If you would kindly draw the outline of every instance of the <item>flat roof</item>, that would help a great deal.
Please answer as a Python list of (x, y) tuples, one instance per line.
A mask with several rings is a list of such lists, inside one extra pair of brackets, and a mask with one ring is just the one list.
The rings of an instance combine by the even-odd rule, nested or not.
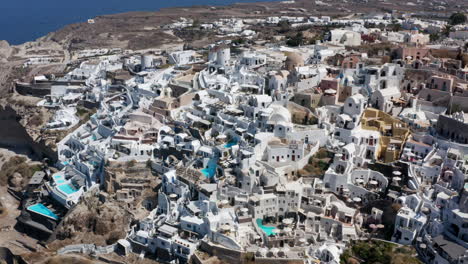
[(459, 245), (444, 238), (443, 235), (439, 235), (433, 239), (433, 242), (445, 252), (453, 259), (458, 259), (458, 257), (463, 255), (464, 254), (466, 249), (463, 247)]
[(36, 171), (32, 177), (29, 182), (29, 185), (37, 185), (41, 183), (44, 178), (46, 174), (42, 171)]
[(172, 235), (178, 232), (178, 229), (172, 226), (170, 226), (166, 224), (162, 225), (162, 226), (158, 228), (158, 231), (171, 235)]

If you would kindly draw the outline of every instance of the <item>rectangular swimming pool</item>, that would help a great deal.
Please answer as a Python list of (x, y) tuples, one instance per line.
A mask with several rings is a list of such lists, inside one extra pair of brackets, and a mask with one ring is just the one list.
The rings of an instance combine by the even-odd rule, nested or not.
[(54, 175), (53, 178), (56, 184), (59, 184), (57, 185), (65, 183), (65, 179), (63, 175)]
[(78, 191), (75, 188), (69, 184), (63, 184), (56, 187), (60, 188), (59, 189), (59, 190), (68, 195), (72, 194)]

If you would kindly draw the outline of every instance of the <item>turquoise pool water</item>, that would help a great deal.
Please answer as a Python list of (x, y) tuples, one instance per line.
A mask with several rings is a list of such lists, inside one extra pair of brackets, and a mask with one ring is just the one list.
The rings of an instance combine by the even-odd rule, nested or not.
[(217, 159), (210, 159), (210, 162), (209, 160), (207, 168), (202, 169), (201, 172), (206, 176), (204, 177), (210, 178), (214, 177), (215, 173), (216, 173), (217, 163)]
[(59, 217), (47, 208), (47, 207), (40, 203), (38, 203), (33, 205), (32, 205), (27, 208), (28, 210), (45, 216), (51, 218), (58, 221)]
[(77, 190), (75, 188), (68, 184), (58, 185), (59, 190), (60, 190), (68, 195), (75, 193)]
[(235, 145), (237, 145), (238, 141), (237, 143), (237, 139), (233, 139), (231, 140), (223, 146), (225, 147), (223, 148), (230, 148)]
[(56, 184), (61, 184), (65, 183), (65, 180), (63, 176), (61, 175), (54, 175), (53, 178)]
[(214, 169), (204, 168), (206, 169), (202, 169), (201, 172), (208, 178), (209, 178), (213, 177), (215, 173)]
[(273, 227), (271, 227), (265, 226), (263, 224), (263, 220), (261, 219), (256, 219), (256, 222), (259, 227), (268, 235), (266, 236), (275, 235), (276, 233), (272, 231), (277, 228)]

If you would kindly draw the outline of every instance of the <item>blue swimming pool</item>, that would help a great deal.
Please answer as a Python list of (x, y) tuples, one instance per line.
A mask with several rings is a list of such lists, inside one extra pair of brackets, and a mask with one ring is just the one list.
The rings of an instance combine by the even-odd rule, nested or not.
[(66, 182), (64, 177), (62, 176), (64, 175), (54, 175), (53, 178), (56, 184), (62, 184)]
[(224, 145), (224, 148), (230, 148), (235, 145), (237, 145), (238, 142), (237, 139), (236, 140), (235, 138), (231, 140)]
[(256, 219), (256, 222), (259, 227), (265, 232), (267, 236), (273, 235), (277, 234), (276, 233), (272, 231), (277, 228), (273, 227), (271, 227), (265, 226), (263, 224), (263, 220), (261, 219)]
[(34, 212), (47, 217), (48, 217), (58, 221), (59, 217), (51, 211), (47, 207), (40, 203), (39, 203), (32, 205), (27, 208), (29, 211)]
[(216, 173), (217, 163), (217, 159), (210, 159), (210, 160), (207, 165), (207, 168), (202, 169), (201, 172), (208, 178), (213, 178)]
[(58, 185), (59, 190), (63, 192), (68, 195), (75, 193), (77, 191), (74, 187), (69, 184)]

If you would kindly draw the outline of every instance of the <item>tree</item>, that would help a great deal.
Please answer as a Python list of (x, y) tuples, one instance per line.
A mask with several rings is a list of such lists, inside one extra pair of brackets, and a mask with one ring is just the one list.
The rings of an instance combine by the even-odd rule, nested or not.
[(286, 44), (289, 46), (293, 46), (294, 47), (302, 45), (304, 42), (304, 40), (302, 32), (299, 32), (293, 37), (287, 40)]
[(443, 35), (448, 36), (449, 36), (449, 35), (452, 30), (453, 26), (449, 25), (446, 25), (442, 31)]
[(246, 43), (246, 39), (241, 37), (238, 38), (233, 40), (232, 39), (232, 43), (236, 45), (241, 45)]
[(192, 24), (192, 27), (195, 28), (199, 28), (201, 24), (200, 20), (199, 19), (195, 19)]
[(392, 22), (393, 23), (388, 26), (392, 29), (390, 30), (397, 32), (401, 30), (401, 24), (399, 24), (396, 20)]
[(437, 33), (432, 33), (434, 34), (430, 34), (430, 41), (433, 42), (434, 42), (440, 39), (440, 35)]
[(466, 22), (467, 22), (467, 18), (465, 14), (461, 13), (453, 13), (449, 18), (449, 24), (454, 25), (462, 24)]
[(322, 41), (323, 41), (324, 38), (322, 34), (317, 34), (319, 35), (316, 35), (308, 40), (308, 43), (311, 44), (316, 44), (317, 40)]
[(280, 27), (279, 33), (285, 33), (289, 31), (290, 29), (290, 25), (288, 21), (285, 20), (278, 22), (278, 26)]

